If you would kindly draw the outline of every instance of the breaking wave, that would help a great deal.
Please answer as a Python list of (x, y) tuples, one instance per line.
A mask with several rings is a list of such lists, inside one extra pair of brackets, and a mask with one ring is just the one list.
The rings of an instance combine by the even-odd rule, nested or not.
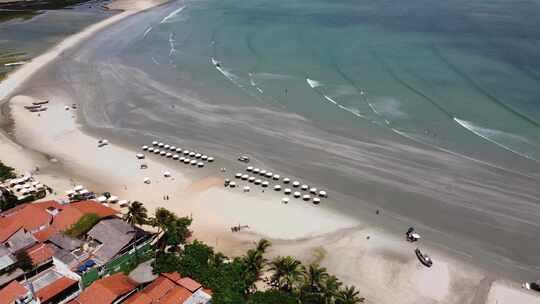
[(172, 18), (174, 18), (175, 17), (185, 9), (185, 6), (183, 6), (175, 10), (165, 17), (160, 21), (160, 24), (167, 23), (171, 22)]

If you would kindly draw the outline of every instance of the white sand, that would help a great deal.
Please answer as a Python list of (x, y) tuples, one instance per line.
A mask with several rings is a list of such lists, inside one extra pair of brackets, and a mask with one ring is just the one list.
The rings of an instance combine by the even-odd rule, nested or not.
[(486, 304), (540, 304), (540, 297), (538, 292), (529, 290), (521, 289), (517, 285), (510, 282), (497, 281), (492, 284), (487, 300)]
[[(101, 148), (97, 148), (97, 139), (82, 132), (77, 124), (73, 110), (64, 111), (64, 105), (73, 103), (69, 97), (52, 93), (42, 96), (17, 95), (10, 102), (15, 128), (15, 136), (25, 149), (4, 138), (0, 138), (0, 152), (7, 163), (22, 170), (29, 170), (40, 165), (40, 176), (58, 190), (72, 183), (83, 183), (98, 191), (109, 191), (123, 199), (140, 200), (151, 210), (161, 205), (181, 215), (193, 215), (195, 236), (232, 254), (239, 253), (259, 237), (255, 233), (276, 239), (271, 250), (272, 255), (292, 254), (306, 261), (321, 260), (322, 264), (348, 284), (355, 284), (370, 303), (475, 303), (476, 292), (486, 274), (470, 265), (448, 258), (441, 252), (430, 252), (436, 264), (430, 269), (420, 265), (414, 254), (414, 245), (405, 242), (402, 238), (388, 235), (368, 227), (362, 228), (358, 222), (348, 217), (293, 199), (287, 206), (280, 203), (281, 196), (269, 189), (262, 193), (257, 191), (247, 194), (242, 193), (241, 187), (234, 189), (223, 189), (218, 162), (203, 171), (206, 178), (191, 181), (195, 169), (171, 160), (163, 161), (154, 155), (143, 161), (135, 159), (135, 152), (113, 144)], [(12, 95), (33, 73), (69, 48), (101, 29), (135, 12), (128, 11), (107, 19), (65, 40), (50, 51), (13, 72), (0, 86), (0, 99)], [(519, 300), (503, 303), (536, 303), (537, 297), (507, 285), (494, 285), (489, 294), (488, 303), (499, 303), (509, 296)], [(23, 106), (34, 99), (50, 99), (49, 110), (38, 115), (24, 110)], [(229, 227), (236, 224), (249, 225), (247, 232), (231, 233)], [(49, 163), (42, 154), (32, 153), (30, 149), (58, 158), (59, 163)], [(150, 186), (142, 183), (144, 176), (152, 179)], [(142, 161), (150, 167), (144, 171), (138, 168)], [(148, 5), (147, 1), (130, 8), (139, 9)], [(172, 178), (163, 178), (163, 171), (172, 172)], [(163, 195), (169, 195), (172, 200), (164, 201)]]

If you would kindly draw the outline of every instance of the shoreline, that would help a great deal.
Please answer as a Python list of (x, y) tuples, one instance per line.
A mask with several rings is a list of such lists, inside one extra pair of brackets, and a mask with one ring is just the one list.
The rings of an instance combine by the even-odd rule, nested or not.
[[(55, 188), (61, 189), (73, 175), (79, 176), (76, 180), (97, 189), (110, 190), (122, 198), (141, 199), (150, 210), (162, 205), (185, 215), (191, 211), (195, 219), (193, 227), (197, 236), (220, 249), (225, 248), (227, 254), (241, 251), (260, 235), (252, 232), (240, 233), (234, 236), (222, 229), (236, 220), (235, 210), (246, 211), (241, 220), (258, 219), (274, 216), (282, 227), (298, 224), (296, 216), (305, 215), (306, 206), (301, 206), (291, 215), (292, 204), (286, 207), (289, 214), (288, 224), (283, 224), (284, 218), (279, 218), (283, 208), (269, 209), (276, 207), (276, 201), (262, 198), (258, 195), (231, 194), (216, 184), (215, 179), (223, 178), (214, 174), (207, 174), (206, 178), (195, 180), (185, 177), (193, 170), (172, 169), (153, 156), (146, 160), (151, 169), (152, 186), (152, 193), (142, 186), (142, 178), (136, 165), (135, 152), (113, 144), (101, 151), (96, 148), (97, 138), (82, 131), (76, 116), (62, 108), (72, 103), (68, 96), (32, 96), (18, 95), (4, 105), (10, 109), (10, 117), (13, 121), (13, 141), (6, 142), (7, 138), (0, 138), (1, 155), (9, 155), (5, 160), (8, 164), (32, 162), (40, 165), (40, 179), (50, 173), (51, 185), (57, 183)], [(444, 303), (458, 303), (450, 300), (453, 283), (470, 277), (468, 272), (449, 274), (450, 263), (461, 264), (450, 258), (433, 272), (417, 267), (417, 262), (412, 254), (403, 254), (402, 250), (409, 250), (411, 246), (398, 238), (388, 236), (376, 229), (362, 227), (360, 223), (348, 223), (344, 226), (337, 225), (345, 218), (336, 216), (335, 220), (328, 222), (328, 229), (315, 233), (304, 233), (285, 239), (275, 238), (284, 231), (276, 232), (273, 239), (276, 244), (270, 254), (295, 254), (304, 259), (310, 259), (318, 247), (327, 252), (335, 250), (333, 255), (324, 255), (323, 265), (336, 270), (338, 276), (359, 270), (361, 275), (344, 277), (346, 282), (355, 282), (362, 292), (368, 292), (367, 298), (378, 303), (389, 303), (398, 299), (405, 303), (430, 303), (434, 301)], [(120, 13), (94, 25), (68, 38), (44, 54), (35, 58), (38, 63), (24, 70), (35, 60), (15, 71), (25, 70), (17, 76), (9, 75), (0, 85), (0, 100), (21, 89), (37, 70), (51, 63), (63, 52), (110, 25), (138, 12), (134, 10)], [(46, 97), (54, 100), (51, 108), (40, 117), (25, 111), (22, 106), (34, 99)], [(189, 198), (179, 206), (168, 206), (158, 198), (163, 193), (173, 193), (171, 197)], [(470, 284), (476, 284), (484, 279), (481, 270), (474, 269)], [(394, 295), (378, 294), (396, 282), (401, 282)], [(174, 183), (169, 183), (161, 175), (164, 170), (173, 171)], [(314, 214), (312, 219), (322, 219), (328, 215), (325, 211)], [(58, 163), (49, 163), (47, 154), (58, 159)], [(266, 226), (275, 226), (276, 222), (266, 221)], [(372, 237), (371, 242), (366, 241), (366, 233)], [(11, 86), (11, 92), (6, 93), (5, 86)], [(343, 261), (337, 252), (347, 256)], [(430, 285), (430, 281), (440, 283), (435, 286)], [(63, 147), (71, 147), (67, 153)], [(314, 223), (302, 223), (306, 227)], [(128, 188), (123, 191), (122, 183)], [(4, 84), (12, 77), (8, 85)], [(351, 251), (361, 256), (353, 255)]]

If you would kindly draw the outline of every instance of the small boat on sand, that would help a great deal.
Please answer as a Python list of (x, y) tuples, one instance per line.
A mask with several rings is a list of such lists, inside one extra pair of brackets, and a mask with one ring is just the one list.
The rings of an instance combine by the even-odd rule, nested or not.
[(431, 267), (433, 264), (433, 262), (430, 257), (426, 254), (421, 252), (419, 248), (415, 248), (415, 253), (420, 262), (427, 267)]

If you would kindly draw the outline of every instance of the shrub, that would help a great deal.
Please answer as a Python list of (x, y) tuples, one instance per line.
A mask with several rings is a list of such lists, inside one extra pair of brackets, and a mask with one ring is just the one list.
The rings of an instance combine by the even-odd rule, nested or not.
[(0, 181), (4, 181), (4, 180), (16, 177), (15, 173), (14, 172), (14, 168), (4, 165), (0, 160)]
[(93, 213), (89, 213), (84, 215), (74, 224), (67, 230), (64, 232), (68, 235), (77, 238), (85, 234), (90, 230), (100, 221), (100, 217), (97, 214)]

